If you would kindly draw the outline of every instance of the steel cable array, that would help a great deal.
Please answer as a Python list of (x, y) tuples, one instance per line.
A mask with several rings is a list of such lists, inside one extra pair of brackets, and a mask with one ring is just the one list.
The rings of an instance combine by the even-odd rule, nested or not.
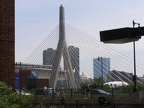
[[(133, 73), (133, 54), (129, 54), (129, 55), (123, 50), (113, 45), (105, 44), (99, 41), (96, 36), (91, 36), (67, 24), (65, 24), (65, 30), (67, 46), (73, 46), (79, 48), (79, 55), (72, 50), (69, 51), (74, 57), (77, 60), (79, 60), (79, 63), (72, 61), (72, 64), (77, 66), (78, 64), (79, 66), (80, 75), (82, 72), (88, 77), (93, 78), (93, 70), (94, 68), (97, 69), (96, 67), (93, 67), (93, 59), (96, 58), (100, 57), (105, 58), (110, 58), (110, 71), (114, 70), (126, 72), (131, 73)], [(38, 64), (43, 65), (43, 59), (47, 59), (45, 58), (43, 58), (43, 51), (49, 48), (52, 48), (56, 50), (57, 45), (59, 36), (59, 26), (56, 26), (55, 28), (43, 41), (31, 54), (23, 63), (34, 64)], [(136, 61), (137, 67), (137, 72), (138, 76), (143, 74), (144, 66), (144, 65), (140, 59), (136, 59), (139, 61)], [(110, 81), (110, 79), (113, 79), (114, 80), (115, 78), (111, 76), (105, 71), (107, 67), (103, 65), (103, 73), (109, 76), (110, 77), (106, 80)], [(131, 80), (130, 80), (123, 75), (124, 74), (119, 73), (119, 76), (117, 74), (116, 77), (117, 77), (122, 76), (131, 82)], [(121, 45), (126, 48), (127, 48), (127, 45)], [(74, 70), (78, 70), (76, 66)], [(98, 73), (94, 73), (97, 75), (98, 75)], [(52, 64), (53, 64), (52, 60), (51, 63)]]

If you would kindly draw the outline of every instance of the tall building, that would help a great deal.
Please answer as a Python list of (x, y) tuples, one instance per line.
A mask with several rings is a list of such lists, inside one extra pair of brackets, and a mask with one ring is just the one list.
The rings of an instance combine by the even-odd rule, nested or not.
[(14, 79), (15, 71), (14, 73), (15, 69), (14, 71), (15, 65), (15, 0), (0, 0), (0, 81), (4, 81), (7, 85), (14, 87)]
[(75, 72), (75, 75), (78, 81), (79, 81), (80, 77), (79, 66), (79, 48), (73, 46), (69, 46), (68, 49), (71, 60), (72, 67)]
[[(76, 77), (78, 80), (80, 75), (79, 74), (79, 48), (73, 46), (69, 46), (68, 49), (68, 50), (70, 57), (71, 65), (72, 63), (72, 68), (75, 72)], [(56, 51), (56, 50), (52, 48), (49, 48), (43, 51), (43, 65), (53, 65), (55, 55)]]
[(93, 76), (94, 78), (98, 78), (101, 77), (102, 78), (103, 76), (103, 81), (106, 82), (107, 82), (108, 78), (107, 80), (108, 76), (108, 75), (110, 71), (110, 58), (97, 57), (99, 58), (94, 58), (93, 61)]
[(55, 50), (52, 48), (48, 48), (48, 49), (43, 51), (43, 65), (52, 65), (53, 64), (56, 51), (57, 50)]

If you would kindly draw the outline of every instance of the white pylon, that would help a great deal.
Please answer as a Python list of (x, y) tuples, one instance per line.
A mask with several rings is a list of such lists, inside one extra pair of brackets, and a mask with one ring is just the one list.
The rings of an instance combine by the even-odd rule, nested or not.
[(76, 85), (73, 71), (72, 66), (70, 59), (70, 58), (66, 42), (65, 35), (65, 27), (64, 12), (64, 8), (61, 4), (60, 9), (59, 24), (59, 39), (56, 52), (54, 61), (51, 74), (50, 76), (49, 85), (53, 88), (55, 88), (57, 83), (57, 78), (59, 71), (60, 64), (62, 56), (63, 56), (64, 60), (66, 64), (66, 65), (65, 69), (66, 67), (69, 71), (70, 72), (66, 74), (69, 74), (69, 78), (70, 88), (76, 88)]

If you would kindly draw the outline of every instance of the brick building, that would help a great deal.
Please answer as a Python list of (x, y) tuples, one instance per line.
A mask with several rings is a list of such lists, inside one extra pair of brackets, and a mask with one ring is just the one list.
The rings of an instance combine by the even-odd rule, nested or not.
[[(38, 77), (37, 75), (37, 77), (32, 74), (32, 70), (21, 70), (20, 73), (20, 84), (21, 88), (20, 86), (21, 89), (25, 88), (30, 89), (43, 88), (45, 86), (47, 86), (48, 88), (49, 82), (49, 78), (42, 77)], [(48, 73), (47, 71), (46, 73)], [(45, 76), (47, 76), (46, 74)]]
[(3, 81), (7, 83), (8, 85), (13, 87), (14, 85), (14, 72), (15, 56), (15, 0), (0, 0), (0, 81)]

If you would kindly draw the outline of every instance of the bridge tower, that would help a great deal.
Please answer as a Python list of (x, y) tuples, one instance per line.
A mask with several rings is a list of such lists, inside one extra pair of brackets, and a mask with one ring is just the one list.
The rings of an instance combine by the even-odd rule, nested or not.
[(65, 36), (65, 23), (64, 12), (64, 8), (61, 4), (59, 12), (59, 39), (57, 47), (56, 54), (55, 56), (53, 65), (52, 70), (50, 77), (49, 84), (52, 88), (55, 88), (56, 87), (58, 74), (61, 60), (61, 59), (63, 55), (64, 65), (66, 67), (64, 67), (66, 70), (68, 76), (69, 74), (69, 85), (70, 83), (69, 87), (72, 88), (76, 88), (76, 84), (73, 71), (71, 62), (70, 57), (67, 46)]

